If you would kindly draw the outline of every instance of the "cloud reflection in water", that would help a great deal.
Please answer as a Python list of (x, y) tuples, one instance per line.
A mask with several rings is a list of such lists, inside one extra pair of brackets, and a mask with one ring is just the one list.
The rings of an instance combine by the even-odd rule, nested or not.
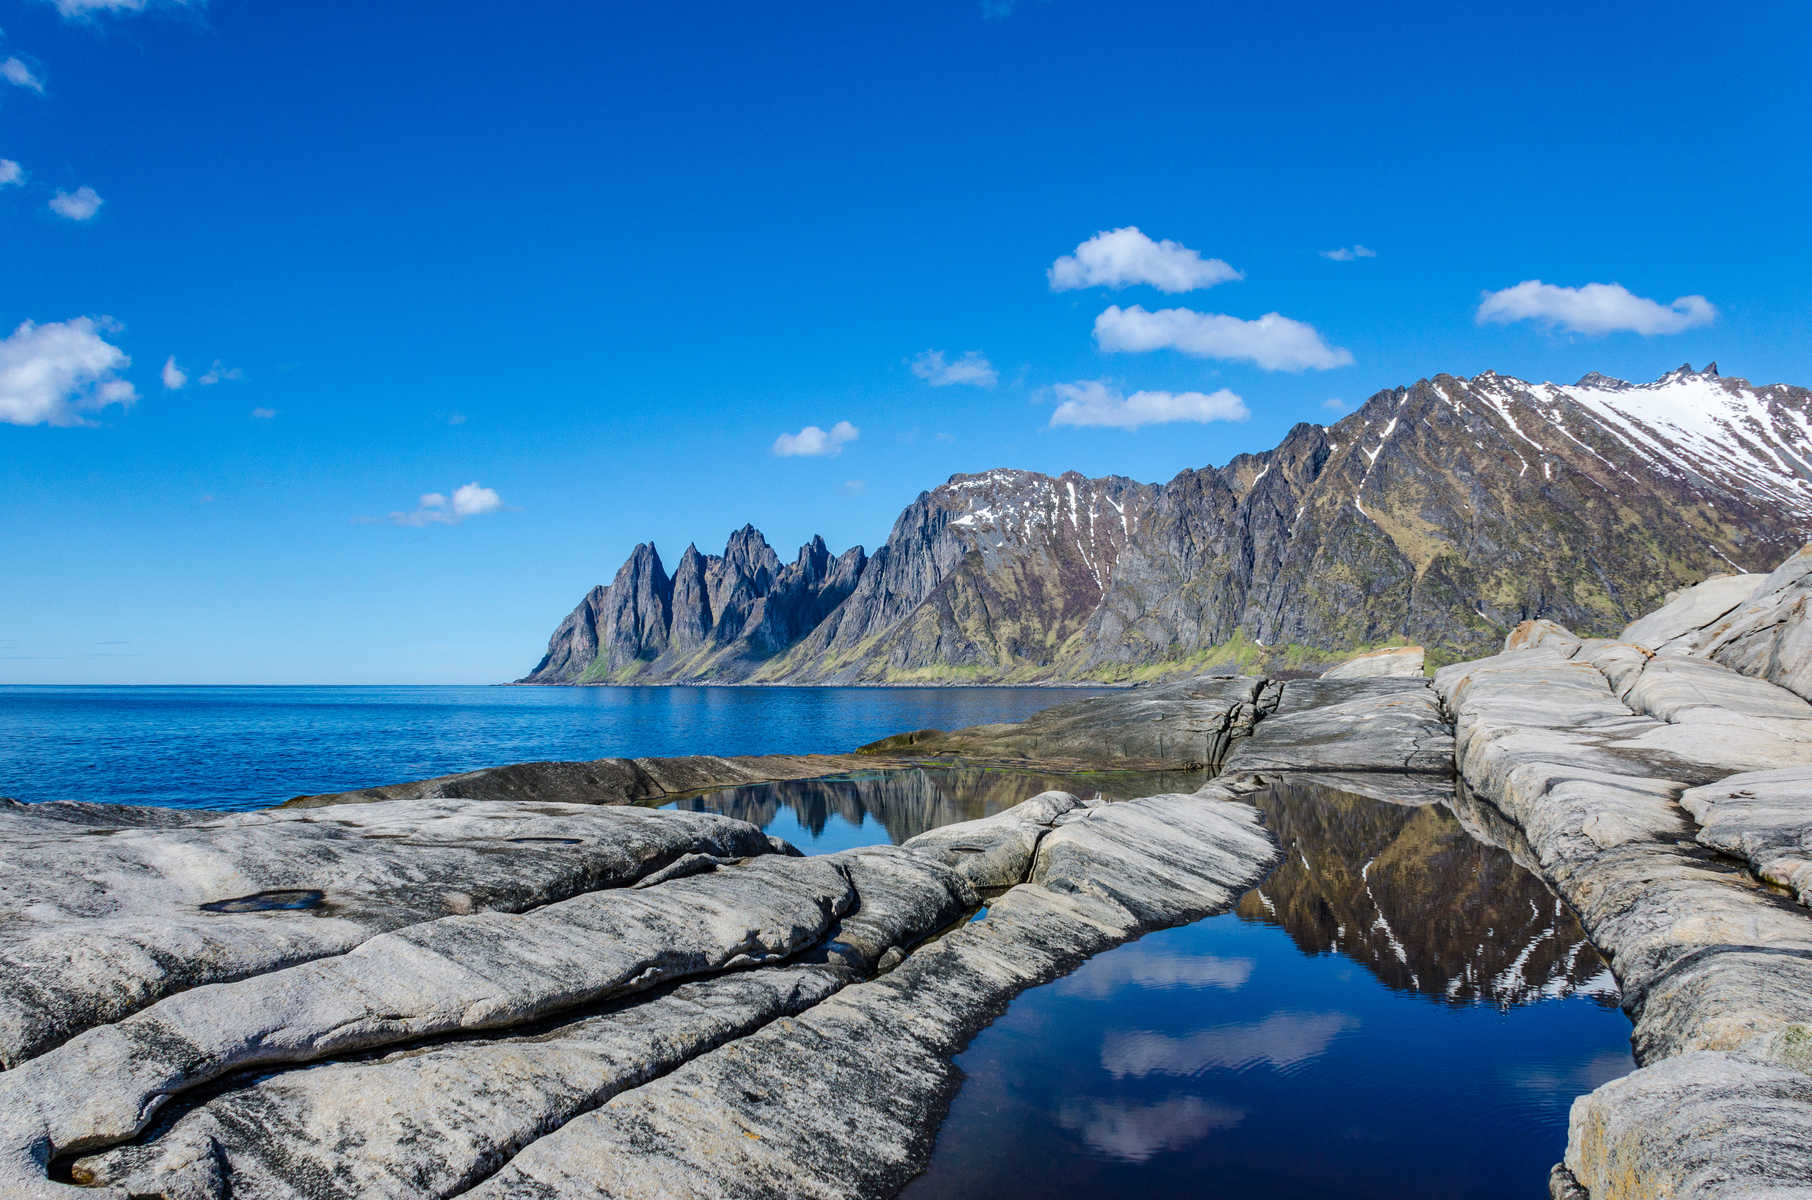
[(1359, 1026), (1351, 1015), (1335, 1012), (1313, 1013), (1277, 1012), (1256, 1023), (1226, 1024), (1181, 1037), (1152, 1032), (1110, 1032), (1103, 1041), (1101, 1065), (1113, 1077), (1157, 1075), (1196, 1075), (1211, 1070), (1241, 1071), (1262, 1065), (1283, 1071), (1323, 1056), (1337, 1036)]

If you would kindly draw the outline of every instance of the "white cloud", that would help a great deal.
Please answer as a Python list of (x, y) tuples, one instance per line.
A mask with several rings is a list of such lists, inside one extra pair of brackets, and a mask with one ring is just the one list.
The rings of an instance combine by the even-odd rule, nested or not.
[(18, 162), (8, 159), (0, 158), (0, 187), (22, 184), (26, 175)]
[(838, 421), (828, 432), (815, 425), (808, 425), (796, 434), (783, 433), (773, 442), (772, 453), (781, 457), (802, 456), (827, 456), (840, 454), (843, 446), (859, 438), (859, 428), (847, 421)]
[(1322, 257), (1335, 261), (1342, 262), (1353, 261), (1357, 259), (1368, 259), (1376, 257), (1376, 252), (1361, 244), (1356, 244), (1350, 247), (1344, 247), (1319, 252)]
[(253, 419), (264, 420), (273, 420), (277, 415), (277, 410), (264, 407), (259, 407), (251, 410), (250, 415)]
[(1509, 288), (1485, 294), (1475, 317), (1479, 323), (1507, 323), (1525, 320), (1536, 321), (1558, 329), (1592, 335), (1626, 331), (1648, 336), (1674, 333), (1714, 322), (1719, 313), (1703, 295), (1685, 295), (1666, 305), (1633, 294), (1619, 284), (1592, 283), (1576, 288), (1553, 285), (1530, 279)]
[(393, 524), (416, 527), (430, 525), (456, 525), (471, 517), (497, 512), (504, 506), (499, 493), (474, 481), (457, 487), (450, 496), (436, 492), (419, 496), (417, 508), (409, 512), (392, 512), (387, 519)]
[(1345, 401), (1339, 398), (1328, 398), (1321, 406), (1324, 410), (1337, 415), (1346, 413), (1350, 409), (1350, 405)]
[(1143, 1163), (1162, 1152), (1189, 1147), (1212, 1134), (1238, 1126), (1248, 1115), (1245, 1110), (1191, 1096), (1142, 1105), (1118, 1101), (1066, 1102), (1058, 1112), (1058, 1124), (1072, 1131), (1100, 1155), (1133, 1164)]
[(138, 397), (132, 385), (117, 374), (131, 363), (127, 355), (100, 335), (117, 327), (109, 319), (79, 318), (39, 325), (27, 320), (0, 343), (0, 421), (18, 425), (76, 426), (89, 423), (83, 414), (114, 404), (129, 405)]
[(1103, 1067), (1115, 1078), (1158, 1075), (1181, 1076), (1199, 1075), (1209, 1070), (1245, 1070), (1263, 1064), (1282, 1071), (1323, 1056), (1337, 1037), (1359, 1026), (1357, 1019), (1339, 1012), (1313, 1013), (1277, 1012), (1255, 1023), (1221, 1025), (1181, 1037), (1142, 1031), (1116, 1031), (1104, 1040), (1101, 1058)]
[(502, 503), (498, 493), (473, 482), (461, 486), (455, 490), (452, 499), (452, 511), (461, 518), (489, 513), (501, 509)]
[(1105, 427), (1135, 430), (1146, 425), (1186, 422), (1204, 423), (1221, 420), (1244, 420), (1251, 416), (1241, 397), (1224, 388), (1212, 393), (1193, 392), (1139, 391), (1127, 396), (1099, 380), (1052, 385), (1060, 402), (1050, 418), (1051, 427)]
[(1170, 240), (1154, 241), (1135, 226), (1101, 232), (1078, 246), (1073, 254), (1059, 257), (1046, 272), (1051, 290), (1060, 291), (1099, 286), (1118, 288), (1144, 283), (1166, 292), (1185, 292), (1243, 278), (1243, 274), (1220, 259), (1205, 259), (1196, 251)]
[(927, 350), (916, 357), (911, 364), (913, 374), (934, 387), (957, 385), (970, 385), (987, 388), (995, 386), (998, 381), (998, 373), (988, 359), (978, 351), (970, 351), (954, 362), (947, 362), (943, 351)]
[[(116, 15), (142, 12), (157, 5), (157, 0), (53, 0), (59, 12), (65, 19), (80, 20), (102, 15)], [(188, 7), (192, 2), (198, 7), (206, 0), (164, 0), (171, 7)]]
[(1268, 370), (1328, 369), (1352, 364), (1352, 355), (1344, 349), (1329, 346), (1313, 326), (1272, 313), (1250, 321), (1222, 314), (1209, 314), (1181, 308), (1148, 311), (1137, 305), (1123, 309), (1116, 304), (1099, 314), (1093, 334), (1102, 350), (1138, 352), (1169, 348), (1197, 357), (1250, 362)]
[(161, 378), (163, 386), (168, 390), (179, 390), (188, 382), (188, 375), (177, 364), (173, 356), (168, 357), (161, 371)]
[(1105, 998), (1115, 995), (1129, 983), (1144, 989), (1169, 988), (1239, 990), (1248, 982), (1256, 964), (1251, 958), (1171, 953), (1134, 944), (1120, 948), (1117, 953), (1093, 958), (1081, 969), (1052, 985), (1056, 991)]
[(26, 63), (16, 57), (9, 57), (0, 62), (0, 77), (10, 84), (42, 94), (46, 90), (43, 82)]
[(867, 489), (867, 482), (864, 480), (853, 480), (846, 480), (842, 485), (845, 490), (854, 495), (860, 495), (866, 493)]
[(235, 367), (227, 367), (222, 364), (221, 360), (215, 359), (209, 369), (198, 379), (203, 386), (212, 386), (224, 381), (236, 381), (243, 378), (243, 371)]
[(50, 209), (58, 215), (74, 221), (86, 221), (92, 219), (105, 202), (92, 187), (84, 185), (72, 192), (57, 191), (49, 202)]

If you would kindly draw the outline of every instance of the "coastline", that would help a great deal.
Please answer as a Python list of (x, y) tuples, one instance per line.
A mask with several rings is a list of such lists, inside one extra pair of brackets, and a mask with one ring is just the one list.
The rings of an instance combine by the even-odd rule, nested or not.
[[(429, 1168), (411, 1148), (364, 1154), (318, 1134), (309, 1113), (350, 1114), (371, 1085), (420, 1094), (408, 1052), (371, 1059), (372, 1083), (331, 1084), (372, 1050), (406, 1051), (462, 1031), (563, 1029), (569, 1008), (648, 1022), (618, 1073), (585, 1083), (554, 1117), (511, 1115), (497, 1133), (512, 1150), (472, 1149), (482, 1196), (532, 1184), (557, 1197), (591, 1195), (615, 1178), (720, 1192), (758, 1178), (804, 1180), (826, 1194), (889, 1197), (922, 1166), (954, 1084), (954, 1056), (1012, 997), (1144, 932), (1222, 912), (1288, 852), (1252, 801), (1260, 791), (1301, 784), (1398, 805), (1445, 804), (1474, 839), (1505, 849), (1565, 901), (1619, 983), (1639, 1069), (1576, 1098), (1563, 1161), (1549, 1179), (1554, 1200), (1782, 1194), (1812, 1177), (1812, 865), (1797, 846), (1811, 824), (1790, 802), (1812, 778), (1812, 703), (1775, 679), (1805, 687), (1808, 663), (1789, 650), (1807, 635), (1812, 546), (1731, 606), (1725, 579), (1688, 589), (1614, 640), (1578, 638), (1551, 622), (1525, 622), (1498, 655), (1415, 677), (1299, 680), (1214, 676), (1112, 691), (1007, 723), (897, 734), (848, 754), (523, 763), (318, 797), (241, 815), (62, 804), (0, 806), (0, 837), (12, 840), (37, 927), (10, 952), (43, 956), (30, 987), (54, 979), (61, 1006), (1, 994), (0, 1181), (24, 1197), (66, 1196), (41, 1173), (53, 1146), (95, 1147), (64, 1168), (108, 1197), (141, 1194), (199, 1162), (254, 1177), (299, 1154), (352, 1163), (366, 1185)], [(641, 806), (705, 789), (946, 765), (1211, 773), (1195, 790), (1100, 803), (1049, 792), (992, 816), (939, 826), (906, 842), (808, 856), (734, 818)], [(99, 891), (130, 920), (95, 921), (92, 898), (67, 912), (46, 879), (71, 833), (87, 833)], [(273, 1080), (209, 1099), (143, 1149), (129, 1144), (162, 1101), (253, 1066)], [(461, 1128), (494, 1092), (438, 1091), (430, 1120)], [(690, 1006), (730, 1004), (747, 1014), (729, 1031), (702, 1037)], [(212, 1110), (256, 1099), (285, 1132), (257, 1132)], [(454, 1040), (433, 1051), (459, 1072), (488, 1071), (483, 1047)], [(208, 889), (214, 862), (250, 893), (215, 899)], [(669, 987), (694, 988), (701, 999), (671, 1009)]]

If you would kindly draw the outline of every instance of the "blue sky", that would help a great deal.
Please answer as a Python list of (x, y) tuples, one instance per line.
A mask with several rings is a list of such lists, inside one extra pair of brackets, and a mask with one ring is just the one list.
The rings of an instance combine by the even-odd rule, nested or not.
[(1441, 370), (1571, 380), (1592, 368), (1637, 379), (1717, 358), (1726, 374), (1812, 384), (1808, 24), (1803, 5), (1323, 5), (1275, 6), (1038, 0), (871, 5), (308, 5), (238, 0), (0, 0), (0, 545), (0, 682), (490, 682), (529, 669), (557, 619), (649, 537), (669, 560), (753, 520), (786, 556), (809, 535), (875, 547), (904, 503), (952, 473), (1005, 465), (1157, 479), (1273, 444), (1290, 425)]

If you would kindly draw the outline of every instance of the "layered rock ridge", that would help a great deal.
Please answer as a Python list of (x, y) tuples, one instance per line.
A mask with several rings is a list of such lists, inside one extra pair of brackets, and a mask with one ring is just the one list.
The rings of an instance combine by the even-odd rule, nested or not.
[(1435, 686), (1455, 717), (1461, 815), (1507, 844), (1557, 887), (1611, 963), (1636, 1026), (1633, 1043), (1640, 1070), (1575, 1102), (1564, 1166), (1556, 1169), (1553, 1194), (1607, 1200), (1661, 1196), (1812, 1196), (1812, 913), (1807, 912), (1808, 851), (1812, 849), (1812, 711), (1805, 688), (1806, 597), (1812, 588), (1812, 547), (1764, 578), (1716, 579), (1679, 593), (1616, 640), (1581, 639), (1554, 622), (1534, 622), (1513, 632), (1502, 655), (1438, 671)]
[(699, 755), (516, 763), (414, 781), (374, 786), (347, 792), (298, 796), (284, 803), (283, 808), (302, 808), (392, 800), (444, 798), (507, 801), (548, 801), (577, 804), (646, 804), (706, 790), (817, 777), (889, 764), (872, 756), (822, 754), (731, 756)]
[(1674, 590), (1714, 572), (1771, 566), (1812, 535), (1812, 391), (1722, 378), (1713, 365), (1634, 385), (1593, 373), (1570, 387), (1486, 373), (1468, 379), (1444, 374), (1380, 393), (1333, 426), (1297, 425), (1275, 448), (1155, 484), (1007, 470), (955, 476), (910, 504), (871, 560), (854, 551), (821, 570), (798, 569), (793, 599), (765, 605), (790, 617), (748, 635), (752, 600), (721, 610), (693, 577), (742, 573), (751, 598), (779, 567), (733, 541), (722, 560), (689, 556), (669, 580), (651, 547), (639, 547), (608, 587), (593, 590), (554, 635), (547, 657), (523, 682), (937, 683), (1125, 681), (1212, 670), (1305, 670), (1362, 648), (1413, 642), (1441, 662), (1490, 652), (1519, 621), (1545, 617), (1588, 632), (1618, 630)]
[(11, 1008), (9, 1069), (0, 1073), (0, 1192), (10, 1196), (348, 1197), (450, 1195), (890, 1194), (919, 1168), (956, 1077), (953, 1053), (1017, 993), (1141, 932), (1227, 909), (1277, 853), (1237, 784), (1213, 784), (1195, 794), (1164, 794), (1108, 805), (1047, 792), (995, 816), (935, 830), (905, 844), (801, 859), (744, 822), (705, 814), (577, 805), (412, 799), (142, 825), (108, 805), (0, 809), (0, 840), (27, 853), (50, 828), (91, 833), (104, 858), (69, 898), (0, 933), (8, 979), (41, 981), (49, 990)]

